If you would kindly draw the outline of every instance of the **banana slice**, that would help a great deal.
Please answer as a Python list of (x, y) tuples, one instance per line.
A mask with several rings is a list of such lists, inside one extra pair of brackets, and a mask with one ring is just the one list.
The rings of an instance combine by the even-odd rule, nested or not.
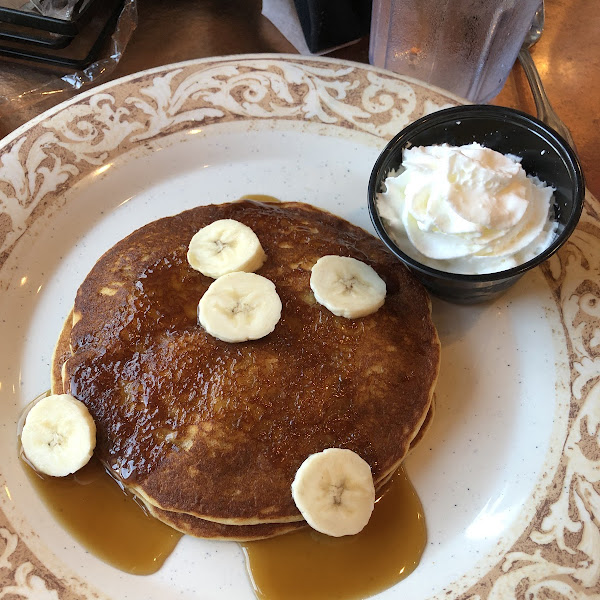
[(236, 272), (221, 276), (212, 283), (200, 300), (198, 307), (198, 321), (210, 335), (227, 342), (240, 342), (262, 338), (273, 331), (281, 315), (282, 304), (274, 284), (269, 280), (255, 273)]
[(318, 532), (337, 537), (356, 534), (362, 530), (368, 522), (374, 507), (375, 491), (370, 465), (353, 451), (346, 449), (331, 448), (309, 456), (299, 468), (292, 484), (292, 496), (297, 507), (308, 524)]
[(25, 456), (37, 471), (52, 476), (61, 477), (73, 473), (83, 467), (90, 459), (96, 444), (96, 427), (94, 421), (87, 408), (82, 402), (67, 394), (47, 396), (35, 404), (28, 413), (21, 433), (21, 442)]
[(253, 272), (260, 268), (267, 258), (256, 235), (251, 228), (240, 222), (230, 219), (218, 220), (199, 230), (192, 238), (189, 244), (187, 258), (190, 265), (196, 270), (209, 277), (216, 278), (228, 273), (240, 271)]
[(320, 258), (313, 267), (310, 280), (310, 286), (317, 301), (331, 311), (335, 315), (347, 318), (356, 318), (368, 315), (378, 310), (384, 303), (386, 292), (386, 285), (372, 267), (354, 258), (332, 255), (328, 255)]

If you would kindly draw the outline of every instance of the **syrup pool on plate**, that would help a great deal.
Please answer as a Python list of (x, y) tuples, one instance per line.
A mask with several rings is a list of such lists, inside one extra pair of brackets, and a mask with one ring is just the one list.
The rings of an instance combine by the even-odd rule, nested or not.
[[(242, 544), (250, 577), (256, 594), (261, 600), (328, 599), (351, 600), (370, 596), (391, 586), (408, 576), (418, 565), (426, 543), (426, 532), (422, 506), (404, 470), (400, 468), (388, 485), (386, 492), (377, 502), (369, 524), (358, 535), (339, 538), (328, 537), (307, 527), (300, 531), (270, 539)], [(39, 475), (23, 459), (23, 467), (30, 481), (53, 515), (70, 534), (100, 559), (125, 572), (142, 575), (156, 572), (174, 549), (182, 534), (146, 514), (133, 498), (127, 495), (94, 457), (83, 469), (68, 477), (58, 478)]]
[(368, 525), (358, 535), (334, 538), (321, 534), (309, 528), (274, 538), (243, 544), (249, 571), (257, 596), (262, 600), (331, 600), (335, 599), (352, 600), (368, 597), (392, 586), (409, 575), (418, 565), (426, 544), (426, 531), (422, 505), (402, 466), (394, 476), (383, 496), (378, 500)]
[[(104, 561), (125, 572), (143, 575), (158, 571), (177, 544), (182, 534), (147, 514), (118, 484), (105, 470), (98, 460), (93, 457), (89, 463), (74, 474), (64, 477), (52, 477), (38, 473), (29, 465), (20, 448), (23, 468), (30, 482), (55, 518), (71, 535), (91, 552)], [(34, 400), (25, 410), (18, 425), (19, 436), (28, 410), (40, 399), (50, 394), (46, 392)]]
[(240, 197), (239, 201), (246, 200), (250, 200), (258, 202), (269, 203), (280, 203), (281, 200), (273, 196), (262, 194), (247, 194)]
[(158, 571), (177, 544), (182, 534), (150, 516), (129, 496), (118, 485), (105, 471), (102, 465), (93, 457), (88, 464), (73, 475), (61, 478), (40, 475), (24, 462), (23, 466), (33, 486), (55, 517), (72, 536), (100, 559), (125, 572), (142, 575)]

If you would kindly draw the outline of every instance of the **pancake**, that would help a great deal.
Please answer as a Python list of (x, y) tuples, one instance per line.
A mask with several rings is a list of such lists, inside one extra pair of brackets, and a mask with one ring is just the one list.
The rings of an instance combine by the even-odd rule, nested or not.
[[(428, 414), (439, 365), (439, 341), (431, 319), (428, 295), (410, 273), (370, 234), (328, 213), (300, 203), (273, 204), (246, 202), (204, 206), (148, 224), (115, 245), (98, 261), (77, 292), (70, 342), (72, 352), (65, 364), (65, 389), (88, 405), (98, 429), (97, 455), (117, 479), (160, 512), (183, 513), (199, 519), (238, 526), (301, 521), (289, 491), (297, 468), (308, 455), (328, 447), (352, 448), (371, 465), (376, 485), (388, 478), (399, 466)], [(229, 344), (211, 337), (196, 322), (196, 305), (212, 280), (191, 269), (186, 260), (187, 244), (197, 230), (217, 219), (233, 218), (253, 228), (269, 258), (257, 272), (274, 282), (283, 304), (282, 317), (272, 334), (252, 342)], [(354, 320), (337, 317), (316, 302), (309, 286), (310, 269), (319, 257), (329, 254), (351, 256), (370, 264), (386, 282), (388, 292), (383, 306), (374, 314)]]
[[(302, 521), (287, 523), (271, 523), (252, 525), (228, 525), (202, 519), (183, 513), (165, 511), (139, 499), (147, 512), (164, 523), (185, 534), (197, 537), (215, 540), (245, 542), (273, 537), (297, 530), (307, 525)], [(66, 360), (71, 356), (69, 339), (72, 327), (72, 310), (65, 322), (63, 329), (56, 345), (52, 360), (51, 370), (52, 378), (51, 393), (56, 394), (65, 393), (62, 377), (63, 366)], [(410, 445), (409, 454), (421, 442), (433, 419), (435, 402), (433, 400), (422, 426)], [(380, 483), (378, 495), (385, 493), (385, 486), (391, 480), (390, 476)]]
[(175, 529), (185, 534), (197, 537), (216, 540), (244, 542), (269, 538), (299, 530), (307, 525), (304, 521), (299, 521), (287, 523), (269, 523), (249, 525), (229, 525), (201, 519), (188, 514), (165, 511), (145, 502), (148, 512), (156, 518)]
[[(158, 508), (138, 497), (140, 504), (144, 506), (146, 512), (175, 529), (185, 534), (208, 539), (230, 541), (245, 542), (273, 537), (298, 530), (306, 525), (304, 521), (299, 521), (288, 523), (271, 523), (251, 525), (228, 525), (202, 519), (183, 513), (171, 512)], [(73, 310), (67, 317), (53, 353), (51, 369), (52, 380), (51, 391), (54, 395), (65, 393), (63, 381), (63, 365), (71, 355), (70, 346), (70, 336), (73, 324), (72, 320)], [(434, 415), (435, 401), (434, 397), (423, 423), (419, 431), (411, 442), (409, 452), (410, 454), (423, 439), (431, 424)], [(379, 483), (378, 496), (383, 495), (394, 472)]]
[(72, 326), (73, 311), (71, 310), (64, 324), (54, 349), (51, 361), (51, 381), (50, 390), (52, 394), (60, 394), (64, 393), (63, 376), (63, 368), (67, 360), (71, 357), (70, 342), (70, 338)]

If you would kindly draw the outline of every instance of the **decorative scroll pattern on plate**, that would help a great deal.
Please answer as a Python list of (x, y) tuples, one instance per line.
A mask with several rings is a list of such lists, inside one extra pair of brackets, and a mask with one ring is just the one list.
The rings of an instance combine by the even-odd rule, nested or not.
[(20, 540), (18, 534), (11, 531), (5, 527), (0, 527), (0, 584), (0, 599), (39, 600), (58, 600), (58, 598), (75, 598), (75, 596), (69, 593), (48, 570), (40, 566)]
[(571, 401), (569, 426), (562, 457), (549, 493), (535, 517), (513, 548), (505, 556), (501, 563), (460, 598), (467, 600), (503, 600), (509, 598), (572, 600), (587, 598), (600, 598), (600, 451), (600, 257), (597, 252), (600, 229), (598, 214), (600, 203), (589, 194), (584, 212), (577, 230), (560, 252), (543, 266), (544, 274), (559, 308), (569, 348)]
[[(287, 120), (307, 122), (365, 132), (385, 141), (413, 119), (455, 103), (436, 92), (381, 71), (344, 62), (286, 57), (272, 58), (242, 57), (187, 63), (143, 73), (110, 84), (45, 114), (5, 141), (0, 153), (0, 269), (18, 239), (34, 221), (63, 204), (62, 191), (121, 155), (155, 139), (192, 128), (233, 121)], [(600, 598), (600, 257), (596, 254), (600, 232), (598, 203), (590, 197), (579, 228), (564, 249), (546, 265), (544, 273), (557, 303), (569, 347), (572, 397), (568, 434), (551, 491), (513, 548), (498, 565), (478, 581), (470, 582), (466, 594), (447, 589), (438, 598), (460, 597), (464, 600), (553, 599)], [(15, 598), (46, 600), (75, 597), (73, 592), (36, 559), (0, 510), (0, 599)]]
[(235, 120), (274, 119), (305, 121), (356, 129), (387, 139), (417, 117), (450, 104), (445, 97), (399, 78), (347, 64), (305, 60), (241, 59), (234, 61), (214, 61), (163, 69), (151, 74), (144, 74), (85, 97), (64, 110), (53, 111), (46, 118), (8, 145), (0, 158), (0, 264), (2, 255), (27, 228), (39, 203), (60, 201), (60, 192), (92, 171), (139, 144), (192, 127)]

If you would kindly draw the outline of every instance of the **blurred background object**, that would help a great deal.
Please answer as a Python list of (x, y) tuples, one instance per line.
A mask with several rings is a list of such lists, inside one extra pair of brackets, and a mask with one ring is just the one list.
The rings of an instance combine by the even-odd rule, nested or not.
[(529, 49), (539, 41), (544, 27), (545, 17), (544, 2), (542, 1), (535, 14), (532, 23), (519, 52), (518, 57), (529, 82), (532, 92), (536, 108), (537, 117), (545, 123), (557, 131), (568, 143), (576, 151), (575, 143), (569, 130), (564, 123), (555, 112), (547, 96), (541, 79), (531, 55)]
[[(241, 54), (270, 53), (299, 53), (293, 44), (262, 13), (262, 0), (179, 0), (170, 3), (163, 0), (138, 0), (136, 10), (139, 22), (117, 63), (110, 59), (103, 74), (90, 80), (83, 74), (80, 82), (90, 88), (102, 81), (127, 75), (141, 70), (195, 58)], [(545, 0), (546, 20), (543, 37), (530, 51), (555, 109), (572, 132), (585, 173), (587, 185), (594, 194), (600, 195), (600, 162), (597, 157), (600, 144), (600, 14), (596, 1), (564, 0)], [(38, 93), (36, 89), (43, 89), (50, 76), (62, 77), (75, 71), (0, 58), (0, 104), (0, 135), (5, 135), (41, 112), (76, 94), (78, 90), (72, 87), (53, 93), (49, 91)], [(536, 114), (532, 94), (521, 66), (517, 63), (513, 67), (502, 91), (489, 102)], [(365, 35), (358, 42), (327, 52), (327, 56), (365, 63), (369, 60), (369, 36)], [(19, 110), (12, 110), (6, 100), (28, 91), (39, 100), (31, 105), (21, 104)], [(101, 54), (110, 57), (112, 49), (124, 48), (122, 42), (112, 40), (112, 35)], [(136, 5), (134, 1), (127, 0), (124, 11)]]
[(505, 82), (516, 59), (535, 12), (539, 5), (539, 0), (497, 0), (493, 1), (453, 0), (374, 0), (370, 39), (370, 60), (371, 64), (429, 83), (475, 103), (486, 103), (498, 94)]
[(370, 0), (262, 0), (262, 14), (278, 28), (299, 53), (306, 54), (322, 54), (356, 42), (369, 33), (372, 4)]
[(36, 62), (76, 69), (86, 69), (98, 58), (105, 41), (114, 31), (124, 5), (124, 0), (49, 0), (45, 2), (34, 0), (17, 9), (4, 6), (0, 3), (0, 56), (11, 57)]
[(77, 92), (83, 88), (106, 80), (118, 63), (137, 24), (137, 9), (136, 0), (35, 0), (16, 7), (16, 0), (2, 0), (0, 7), (0, 118), (7, 119), (14, 115), (26, 115), (40, 105), (39, 112), (47, 107), (49, 98), (55, 99), (54, 105), (68, 92)]
[(369, 32), (371, 9), (371, 2), (367, 0), (294, 0), (295, 5), (308, 47), (312, 53), (316, 53), (346, 45), (358, 40)]

